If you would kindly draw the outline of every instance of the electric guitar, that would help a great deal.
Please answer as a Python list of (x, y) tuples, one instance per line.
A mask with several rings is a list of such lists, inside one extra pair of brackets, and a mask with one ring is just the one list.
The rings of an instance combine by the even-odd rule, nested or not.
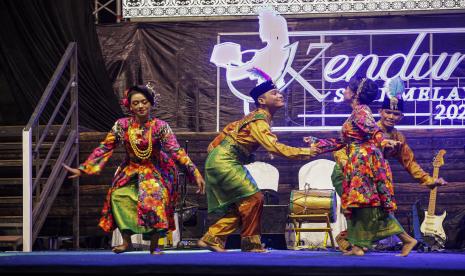
[[(436, 202), (437, 192), (438, 187), (436, 187), (430, 191), (430, 193), (428, 209), (425, 213), (425, 218), (420, 228), (420, 229), (424, 236), (434, 237), (435, 240), (442, 246), (444, 246), (446, 239), (446, 235), (443, 228), (443, 222), (446, 216), (446, 212), (445, 210), (441, 216), (436, 216), (435, 213)], [(434, 166), (433, 174), (433, 178), (437, 179), (439, 175), (439, 168), (444, 165), (444, 156), (446, 152), (445, 150), (440, 150), (436, 156), (433, 161), (433, 168)]]

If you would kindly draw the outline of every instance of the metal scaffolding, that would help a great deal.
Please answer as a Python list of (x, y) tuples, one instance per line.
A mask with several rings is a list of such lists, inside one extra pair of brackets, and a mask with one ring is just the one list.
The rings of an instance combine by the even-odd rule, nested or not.
[[(121, 22), (122, 16), (122, 4), (121, 0), (95, 0), (94, 3), (94, 9), (93, 14), (95, 17), (95, 22), (96, 24), (100, 23), (99, 18), (100, 13), (104, 11), (109, 13), (115, 16), (115, 22), (117, 23)], [(114, 6), (110, 4), (115, 3)]]

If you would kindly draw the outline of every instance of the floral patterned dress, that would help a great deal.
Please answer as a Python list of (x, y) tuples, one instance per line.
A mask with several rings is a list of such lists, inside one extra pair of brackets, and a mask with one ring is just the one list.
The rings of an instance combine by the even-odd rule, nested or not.
[[(201, 174), (183, 149), (179, 145), (174, 134), (167, 123), (155, 118), (150, 119), (143, 125), (139, 125), (133, 117), (118, 119), (106, 137), (79, 168), (83, 172), (87, 174), (99, 174), (111, 156), (115, 148), (120, 144), (124, 146), (126, 153), (125, 159), (119, 167), (113, 178), (112, 185), (107, 194), (99, 224), (104, 231), (109, 232), (117, 227), (112, 211), (111, 199), (113, 192), (129, 184), (135, 180), (137, 189), (137, 224), (143, 227), (161, 230), (175, 230), (174, 211), (177, 196), (176, 192), (177, 174), (175, 162), (185, 167), (190, 181), (194, 181), (196, 175)], [(146, 159), (141, 159), (137, 157), (129, 140), (129, 131), (130, 127), (135, 132), (135, 142), (139, 150), (146, 150), (149, 146), (148, 136), (152, 141), (152, 151), (150, 157)]]
[(337, 139), (320, 139), (314, 138), (314, 144), (325, 152), (338, 150), (345, 147), (348, 160), (343, 168), (343, 180), (342, 184), (343, 192), (341, 197), (342, 207), (346, 212), (349, 218), (353, 208), (376, 207), (380, 207), (388, 213), (395, 211), (397, 207), (394, 197), (394, 193), (391, 170), (388, 163), (384, 158), (381, 150), (385, 144), (383, 133), (376, 124), (370, 109), (367, 105), (357, 105), (349, 117), (342, 126), (341, 138)]

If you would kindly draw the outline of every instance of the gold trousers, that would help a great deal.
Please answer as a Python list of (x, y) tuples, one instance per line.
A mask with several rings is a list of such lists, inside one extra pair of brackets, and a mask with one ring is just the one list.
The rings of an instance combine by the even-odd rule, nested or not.
[(242, 251), (249, 251), (255, 249), (262, 249), (260, 237), (261, 231), (261, 218), (263, 210), (264, 199), (262, 192), (258, 192), (245, 198), (234, 204), (233, 203), (227, 213), (214, 224), (210, 226), (207, 232), (201, 239), (208, 244), (220, 247), (224, 249), (227, 237), (240, 227), (241, 227), (241, 247)]

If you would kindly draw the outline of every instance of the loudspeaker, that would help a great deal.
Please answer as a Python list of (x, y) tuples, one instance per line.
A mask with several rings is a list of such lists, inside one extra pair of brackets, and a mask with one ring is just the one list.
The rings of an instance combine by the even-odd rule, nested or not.
[(288, 213), (288, 205), (264, 205), (261, 226), (262, 230), (262, 234), (283, 234), (284, 236), (287, 221)]
[(463, 211), (458, 212), (453, 218), (451, 213), (447, 219), (447, 216), (444, 225), (444, 229), (446, 233), (447, 239), (445, 247), (449, 249), (465, 249), (465, 210), (461, 210)]
[(193, 209), (183, 214), (185, 215), (182, 227), (183, 227), (183, 231), (182, 236), (183, 239), (197, 239), (201, 237), (208, 229), (208, 222), (207, 217), (209, 217), (208, 213), (206, 209)]
[(279, 203), (279, 195), (276, 191), (269, 189), (262, 189), (260, 190), (264, 197), (264, 205), (278, 205)]

